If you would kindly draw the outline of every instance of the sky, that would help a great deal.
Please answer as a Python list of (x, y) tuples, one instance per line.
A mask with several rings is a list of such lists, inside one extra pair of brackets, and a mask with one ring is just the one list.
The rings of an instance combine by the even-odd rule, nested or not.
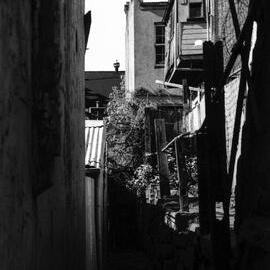
[(125, 17), (124, 6), (127, 0), (85, 0), (85, 12), (91, 10), (92, 16), (92, 21), (85, 59), (85, 70), (97, 70), (95, 71), (104, 70), (114, 70), (113, 64), (117, 59), (120, 63), (120, 70), (124, 70), (125, 66)]
[[(91, 10), (92, 14), (92, 22), (87, 48), (85, 60), (85, 70), (88, 71), (114, 70), (113, 64), (117, 59), (120, 63), (120, 70), (125, 70), (125, 27), (126, 21), (124, 9), (124, 6), (127, 0), (85, 0), (85, 12)], [(154, 2), (160, 0), (145, 0), (145, 2)]]

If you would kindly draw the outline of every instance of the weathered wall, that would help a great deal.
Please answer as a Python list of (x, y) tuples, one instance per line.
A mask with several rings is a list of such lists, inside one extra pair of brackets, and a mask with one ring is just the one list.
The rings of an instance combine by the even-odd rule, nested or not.
[[(238, 146), (241, 150), (241, 155), (237, 163), (236, 207), (236, 230), (238, 238), (239, 250), (237, 261), (236, 269), (268, 269), (270, 264), (269, 232), (270, 216), (270, 205), (269, 196), (270, 192), (269, 179), (270, 174), (269, 167), (270, 158), (269, 131), (270, 122), (269, 121), (269, 84), (270, 63), (269, 44), (270, 40), (269, 31), (269, 16), (270, 4), (268, 0), (256, 1), (256, 21), (258, 25), (257, 38), (255, 48), (253, 52), (253, 59), (251, 70), (251, 78), (253, 89), (249, 89), (248, 95), (246, 99), (245, 116), (245, 120), (244, 125), (241, 131), (242, 135), (241, 142)], [(224, 45), (225, 65), (228, 60), (232, 46), (235, 41), (235, 37), (228, 2), (220, 0), (218, 8), (219, 14), (218, 22), (220, 38), (224, 40)], [(227, 118), (232, 120), (227, 123), (228, 127), (228, 134), (232, 134), (235, 102), (237, 96), (233, 94), (234, 86), (229, 89), (225, 89), (225, 99), (227, 91), (227, 111), (233, 114)], [(236, 1), (239, 21), (241, 25), (246, 17), (249, 0)], [(238, 61), (235, 67), (241, 67)], [(230, 144), (231, 138), (228, 139)]]
[[(225, 101), (225, 123), (226, 141), (227, 163), (227, 169), (229, 169), (229, 165), (231, 153), (233, 136), (234, 131), (235, 117), (237, 105), (237, 101), (239, 90), (239, 84), (240, 80), (239, 76), (227, 84), (224, 89)], [(242, 132), (242, 128), (245, 121), (246, 106), (244, 102), (244, 105), (242, 109), (241, 124), (240, 132), (239, 137), (239, 146), (237, 150), (236, 157), (236, 164), (237, 164), (239, 157), (241, 153), (241, 149), (240, 144), (241, 146)], [(235, 164), (235, 171), (233, 179), (233, 190), (234, 190), (236, 182), (236, 175), (237, 167)]]
[(85, 260), (84, 247), (84, 151), (84, 72), (84, 40), (83, 25), (84, 1), (71, 0), (62, 1), (49, 0), (23, 1), (16, 0), (12, 1), (1, 1), (0, 6), (1, 13), (0, 20), (0, 76), (2, 83), (0, 95), (0, 194), (0, 269), (84, 269)]
[(127, 60), (126, 69), (126, 87), (132, 94), (136, 88), (137, 89), (142, 87), (151, 90), (157, 89), (158, 87), (154, 80), (162, 80), (164, 76), (164, 68), (155, 68), (155, 22), (161, 22), (164, 10), (143, 10), (140, 8), (140, 4), (138, 0), (131, 0), (129, 4), (129, 10), (126, 12), (127, 16), (126, 39), (126, 62)]
[(254, 6), (257, 8), (256, 17), (256, 21), (258, 25), (256, 45), (253, 52), (252, 75), (252, 80), (254, 88), (249, 91), (247, 102), (246, 122), (243, 128), (242, 153), (238, 165), (239, 170), (238, 174), (237, 221), (237, 227), (239, 231), (239, 242), (241, 245), (239, 262), (244, 269), (269, 269), (270, 265), (270, 235), (269, 231), (270, 223), (270, 169), (269, 165), (270, 161), (270, 117), (269, 119), (270, 109), (269, 103), (270, 97), (269, 89), (270, 85), (270, 52), (269, 54), (270, 38), (269, 28), (270, 22), (269, 12), (270, 10), (270, 2), (266, 0), (261, 0)]
[(30, 102), (31, 86), (31, 8), (30, 1), (1, 1), (0, 6), (1, 13), (0, 20), (0, 56), (1, 60), (0, 73), (1, 82), (0, 101), (0, 184), (0, 267), (2, 269), (33, 269), (34, 258), (31, 256), (34, 248), (34, 223), (35, 215), (33, 207), (33, 199), (31, 195), (31, 163), (26, 162), (31, 156), (31, 150), (30, 146), (31, 136), (31, 125), (32, 127)]
[[(215, 16), (216, 14), (215, 20), (216, 40), (220, 40), (223, 41), (224, 49), (223, 51), (224, 55), (224, 64), (226, 65), (231, 54), (232, 48), (236, 41), (235, 32), (229, 5), (229, 1), (219, 0), (214, 1), (215, 9)], [(240, 0), (238, 1), (234, 0), (238, 18), (241, 28), (245, 20), (247, 15), (249, 0)], [(234, 71), (240, 68), (241, 64), (240, 63), (240, 59), (237, 60), (234, 69)]]
[(135, 1), (135, 22), (134, 20), (135, 33), (135, 90), (141, 87), (152, 90), (159, 88), (158, 87), (154, 80), (162, 80), (164, 76), (164, 68), (155, 68), (155, 63), (156, 59), (155, 54), (155, 22), (161, 22), (164, 10), (141, 10), (138, 5), (139, 5), (139, 1)]

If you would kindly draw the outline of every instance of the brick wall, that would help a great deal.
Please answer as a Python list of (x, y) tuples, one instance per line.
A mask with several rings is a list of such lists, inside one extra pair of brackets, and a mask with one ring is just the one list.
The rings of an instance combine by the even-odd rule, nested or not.
[[(227, 163), (227, 169), (229, 165), (231, 151), (232, 143), (234, 128), (235, 118), (239, 88), (240, 77), (237, 77), (237, 78), (228, 83), (225, 87), (225, 121), (226, 141)], [(242, 110), (241, 127), (239, 137), (239, 145), (236, 157), (236, 163), (241, 153), (241, 147), (242, 129), (245, 119), (245, 113), (246, 107), (245, 102)], [(235, 178), (236, 174), (234, 177), (234, 184), (235, 182)]]
[[(216, 34), (217, 40), (221, 40), (223, 43), (224, 65), (225, 67), (227, 64), (233, 47), (236, 42), (235, 32), (230, 9), (228, 1), (219, 0), (215, 1), (216, 5)], [(227, 161), (227, 165), (229, 164), (231, 147), (232, 141), (236, 108), (238, 94), (239, 88), (239, 78), (234, 79), (225, 86), (225, 101), (226, 139)], [(235, 2), (236, 9), (240, 26), (241, 29), (243, 25), (247, 16), (249, 0), (240, 0)], [(238, 74), (241, 67), (241, 61), (240, 57), (238, 57), (232, 70), (232, 73)], [(237, 159), (239, 158), (240, 152), (240, 147), (238, 148)], [(242, 125), (244, 120), (242, 115)], [(240, 140), (241, 138), (241, 132), (240, 134)]]
[[(215, 1), (216, 15), (215, 24), (216, 22), (216, 39), (223, 41), (224, 47), (224, 64), (226, 65), (230, 56), (232, 48), (236, 41), (236, 39), (234, 27), (228, 1), (220, 0)], [(247, 15), (248, 7), (249, 0), (235, 0), (235, 4), (238, 16), (239, 23), (241, 28), (242, 27)], [(240, 63), (240, 59), (238, 59), (235, 65), (233, 70), (239, 69), (241, 65)]]
[(239, 90), (239, 79), (235, 79), (229, 83), (225, 86), (225, 120), (226, 140), (227, 164), (229, 162), (230, 158), (230, 154), (233, 135), (234, 126), (236, 109), (237, 103), (237, 98)]

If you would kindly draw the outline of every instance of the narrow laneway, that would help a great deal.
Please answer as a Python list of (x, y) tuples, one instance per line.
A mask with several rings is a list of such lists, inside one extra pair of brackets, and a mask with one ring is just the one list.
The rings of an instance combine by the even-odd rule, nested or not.
[(132, 250), (134, 251), (124, 251), (112, 252), (110, 253), (107, 261), (108, 267), (107, 269), (114, 270), (128, 270), (126, 269), (133, 270), (151, 270), (151, 262), (147, 256), (142, 252), (136, 251)]

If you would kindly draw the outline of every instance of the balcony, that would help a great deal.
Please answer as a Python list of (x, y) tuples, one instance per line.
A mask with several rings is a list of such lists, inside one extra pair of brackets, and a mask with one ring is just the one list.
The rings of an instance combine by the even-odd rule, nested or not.
[(180, 24), (179, 29), (179, 41), (183, 41), (178, 43), (178, 51), (180, 56), (201, 55), (203, 54), (202, 48), (202, 44), (207, 38), (207, 32), (206, 23), (192, 23), (186, 22), (188, 23), (184, 23)]
[(205, 22), (200, 22), (189, 21), (185, 22), (176, 24), (176, 29), (171, 30), (173, 34), (169, 35), (172, 36), (168, 42), (166, 49), (165, 70), (165, 77), (166, 81), (172, 82), (176, 82), (174, 78), (178, 72), (176, 71), (194, 72), (198, 72), (202, 71), (203, 47), (202, 49), (203, 42), (207, 40), (207, 27)]

